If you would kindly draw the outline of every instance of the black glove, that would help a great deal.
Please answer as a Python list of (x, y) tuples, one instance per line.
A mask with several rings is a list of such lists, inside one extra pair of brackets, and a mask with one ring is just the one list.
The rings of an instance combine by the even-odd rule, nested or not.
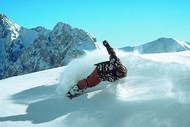
[(108, 52), (108, 54), (112, 56), (116, 56), (115, 53), (115, 52), (111, 46), (109, 45), (108, 41), (104, 40), (103, 43), (103, 44), (106, 48)]
[(105, 40), (104, 39), (103, 44), (105, 47), (109, 47), (111, 46), (107, 43), (109, 42)]

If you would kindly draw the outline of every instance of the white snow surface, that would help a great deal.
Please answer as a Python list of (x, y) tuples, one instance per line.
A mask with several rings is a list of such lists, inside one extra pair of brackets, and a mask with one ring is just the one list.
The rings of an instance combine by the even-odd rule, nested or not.
[(69, 64), (67, 66), (34, 73), (5, 79), (0, 81), (0, 127), (189, 127), (190, 123), (190, 56), (190, 52), (171, 53), (140, 55), (139, 54), (122, 52), (118, 50), (116, 52), (123, 63), (128, 69), (128, 76), (120, 81), (113, 83), (107, 82), (103, 82), (96, 87), (87, 89), (85, 94), (71, 100), (63, 97), (67, 90), (79, 80), (84, 78), (89, 75), (94, 68), (93, 64), (110, 59), (106, 51), (101, 49), (88, 53), (84, 57), (74, 60)]

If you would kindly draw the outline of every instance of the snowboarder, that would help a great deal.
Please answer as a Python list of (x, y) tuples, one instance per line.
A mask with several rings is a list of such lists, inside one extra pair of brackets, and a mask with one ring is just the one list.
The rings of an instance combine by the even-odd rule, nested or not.
[(103, 42), (103, 44), (106, 48), (110, 57), (109, 61), (107, 61), (95, 64), (96, 67), (92, 73), (85, 79), (79, 81), (75, 86), (71, 88), (69, 92), (66, 94), (68, 98), (72, 99), (74, 97), (78, 96), (83, 93), (84, 90), (88, 88), (94, 87), (100, 83), (102, 81), (106, 81), (113, 82), (122, 78), (123, 78), (127, 76), (127, 68), (122, 64), (120, 60), (116, 55), (115, 51), (113, 49), (105, 39)]

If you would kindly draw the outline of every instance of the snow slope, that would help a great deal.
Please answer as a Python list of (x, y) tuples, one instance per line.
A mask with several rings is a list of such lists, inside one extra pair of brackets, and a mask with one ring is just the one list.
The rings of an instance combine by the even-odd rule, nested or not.
[(108, 56), (106, 51), (101, 49), (88, 53), (82, 58), (72, 61), (68, 66), (34, 73), (5, 79), (0, 81), (0, 127), (19, 127), (23, 126), (32, 127), (100, 127), (179, 127), (189, 127), (190, 123), (190, 61), (190, 52), (156, 54), (142, 55), (117, 51), (118, 56), (119, 56), (128, 69), (128, 77), (116, 83), (103, 82), (97, 87), (88, 89), (89, 92), (95, 90), (95, 92), (90, 92), (72, 100), (64, 99), (64, 93), (74, 84), (80, 79), (86, 77), (94, 69), (93, 64), (102, 61), (108, 60)]

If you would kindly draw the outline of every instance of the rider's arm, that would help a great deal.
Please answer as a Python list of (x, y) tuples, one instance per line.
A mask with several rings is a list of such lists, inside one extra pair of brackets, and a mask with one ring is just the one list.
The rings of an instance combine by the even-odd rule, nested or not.
[(108, 52), (108, 54), (112, 57), (116, 57), (116, 54), (114, 50), (113, 49), (105, 39), (103, 42), (103, 44), (106, 48)]

